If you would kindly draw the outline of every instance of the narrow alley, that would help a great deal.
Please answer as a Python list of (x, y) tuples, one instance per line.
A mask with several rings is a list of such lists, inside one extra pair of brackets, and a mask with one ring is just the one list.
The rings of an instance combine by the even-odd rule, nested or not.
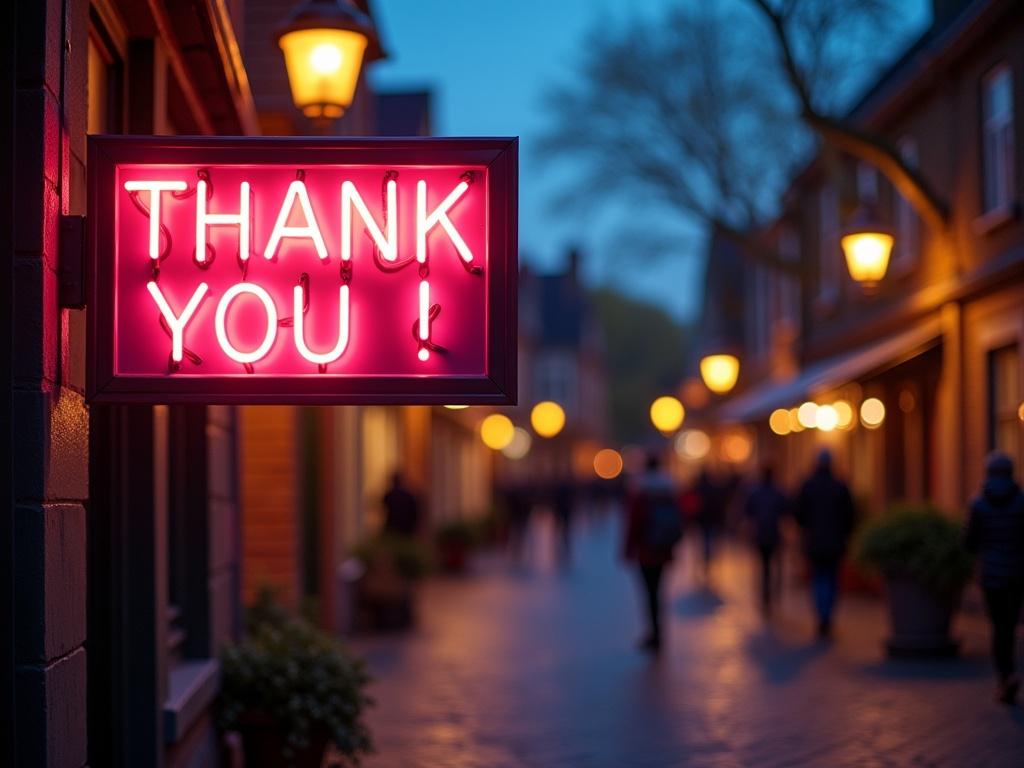
[(534, 522), (529, 562), (515, 568), (499, 557), (479, 563), (473, 578), (431, 580), (423, 588), (418, 629), (410, 635), (380, 636), (357, 643), (376, 679), (370, 690), (378, 702), (369, 716), (378, 751), (366, 763), (372, 768), (668, 768), (679, 765), (732, 766), (1019, 765), (1024, 733), (1024, 714), (993, 704), (983, 625), (961, 615), (954, 634), (964, 642), (961, 658), (951, 661), (888, 661), (881, 650), (885, 627), (881, 601), (848, 596), (840, 604), (835, 644), (826, 647), (812, 640), (812, 621), (805, 594), (795, 589), (793, 572), (776, 618), (766, 625), (753, 601), (753, 564), (736, 544), (725, 548), (715, 566), (712, 589), (700, 588), (690, 540), (675, 565), (668, 594), (669, 638), (660, 658), (650, 659), (633, 648), (641, 630), (640, 604), (633, 576), (618, 559), (618, 524), (613, 513), (579, 518), (570, 565), (562, 568), (555, 562), (551, 527), (544, 517)]

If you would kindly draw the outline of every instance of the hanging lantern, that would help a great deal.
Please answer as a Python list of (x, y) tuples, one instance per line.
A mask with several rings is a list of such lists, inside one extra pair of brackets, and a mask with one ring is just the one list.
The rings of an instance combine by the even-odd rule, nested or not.
[(277, 32), (277, 42), (283, 52), (294, 104), (310, 119), (327, 120), (340, 118), (352, 103), (367, 46), (377, 47), (376, 29), (371, 19), (349, 0), (304, 0), (291, 13)]
[(866, 207), (861, 207), (854, 214), (841, 239), (841, 243), (850, 276), (866, 290), (873, 290), (886, 274), (894, 241), (893, 236)]

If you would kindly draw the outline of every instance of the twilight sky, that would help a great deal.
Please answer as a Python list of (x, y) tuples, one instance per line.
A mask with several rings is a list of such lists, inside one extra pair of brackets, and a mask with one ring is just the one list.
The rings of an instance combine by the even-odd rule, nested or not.
[[(542, 97), (551, 84), (573, 76), (577, 54), (588, 31), (596, 24), (620, 24), (638, 14), (649, 14), (668, 4), (669, 0), (375, 0), (373, 7), (390, 59), (373, 65), (371, 79), (380, 88), (428, 87), (433, 90), (434, 133), (455, 136), (516, 135), (520, 136), (520, 242), (522, 255), (542, 271), (560, 268), (565, 249), (572, 243), (580, 244), (587, 255), (585, 270), (591, 282), (612, 283), (628, 292), (655, 301), (679, 318), (689, 317), (699, 310), (702, 275), (700, 231), (681, 230), (677, 249), (654, 260), (637, 260), (635, 266), (615, 254), (623, 245), (612, 238), (618, 224), (630, 218), (641, 226), (657, 212), (632, 210), (625, 199), (608, 214), (589, 220), (576, 216), (568, 220), (551, 209), (554, 192), (572, 183), (573, 169), (564, 164), (548, 168), (536, 152), (536, 140), (545, 126)], [(926, 3), (908, 0), (917, 9)]]

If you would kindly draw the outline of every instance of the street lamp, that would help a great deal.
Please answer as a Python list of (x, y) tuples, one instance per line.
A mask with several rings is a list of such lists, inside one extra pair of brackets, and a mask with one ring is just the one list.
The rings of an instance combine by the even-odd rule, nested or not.
[(735, 355), (718, 353), (707, 355), (702, 358), (699, 365), (702, 379), (709, 390), (717, 394), (726, 394), (731, 391), (737, 382), (740, 364), (739, 360)]
[(877, 219), (868, 208), (862, 206), (855, 211), (841, 239), (841, 243), (850, 276), (866, 290), (873, 290), (885, 276), (894, 242), (893, 236)]
[(352, 102), (365, 52), (371, 43), (376, 44), (376, 31), (371, 19), (349, 0), (303, 0), (287, 17), (277, 32), (277, 43), (283, 52), (294, 103), (308, 118), (324, 121), (340, 118)]

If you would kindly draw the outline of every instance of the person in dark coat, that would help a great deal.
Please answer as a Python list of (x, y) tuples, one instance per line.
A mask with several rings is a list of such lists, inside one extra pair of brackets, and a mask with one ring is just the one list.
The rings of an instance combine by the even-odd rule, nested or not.
[[(637, 480), (627, 500), (627, 514), (623, 558), (637, 563), (645, 593), (649, 622), (649, 632), (640, 645), (645, 651), (658, 652), (662, 642), (661, 612), (661, 587), (666, 566), (673, 560), (673, 550), (682, 533), (683, 519), (672, 478), (660, 468), (660, 459), (654, 454), (647, 458), (645, 471)], [(664, 519), (667, 512), (670, 519)]]
[(697, 479), (695, 489), (698, 500), (697, 520), (702, 536), (703, 570), (705, 581), (709, 580), (716, 540), (725, 522), (726, 489), (715, 480), (707, 469), (703, 469)]
[(753, 524), (753, 541), (760, 557), (761, 571), (761, 593), (762, 607), (766, 613), (770, 610), (772, 599), (772, 578), (776, 553), (780, 542), (779, 523), (788, 510), (789, 502), (786, 496), (774, 482), (774, 468), (767, 464), (762, 468), (760, 481), (753, 489), (747, 499), (745, 506), (745, 515)]
[(818, 637), (826, 638), (831, 635), (833, 611), (837, 594), (839, 569), (854, 523), (854, 508), (849, 488), (833, 474), (831, 453), (824, 449), (818, 456), (816, 468), (803, 485), (798, 496), (795, 511), (796, 520), (803, 529), (805, 550), (811, 568), (813, 597), (818, 620)]
[(404, 537), (414, 537), (418, 532), (420, 521), (419, 499), (404, 485), (402, 474), (397, 472), (392, 475), (391, 486), (383, 498), (383, 503), (386, 513), (384, 529), (387, 533)]
[(1015, 663), (1015, 633), (1024, 600), (1024, 495), (1013, 477), (1013, 462), (1004, 454), (995, 452), (986, 461), (986, 477), (980, 495), (972, 501), (965, 533), (965, 545), (978, 554), (980, 562), (980, 580), (992, 629), (992, 651), (998, 679), (997, 700), (1009, 704), (1014, 703), (1020, 686)]

